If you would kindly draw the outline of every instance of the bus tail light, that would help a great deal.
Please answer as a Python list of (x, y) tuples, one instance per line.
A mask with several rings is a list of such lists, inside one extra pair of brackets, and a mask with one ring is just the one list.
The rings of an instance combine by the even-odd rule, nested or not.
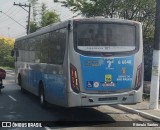
[(70, 71), (71, 83), (71, 87), (74, 92), (79, 93), (80, 91), (79, 83), (77, 70), (76, 67), (71, 64), (70, 67)]
[(136, 77), (135, 90), (138, 90), (140, 88), (142, 81), (142, 63), (138, 66), (137, 70)]

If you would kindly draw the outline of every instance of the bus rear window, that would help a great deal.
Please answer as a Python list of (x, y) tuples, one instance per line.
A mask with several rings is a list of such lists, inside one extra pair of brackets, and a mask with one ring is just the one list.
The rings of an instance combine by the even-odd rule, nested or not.
[(136, 27), (132, 25), (124, 24), (106, 24), (102, 23), (96, 24), (91, 24), (77, 23), (76, 30), (75, 40), (76, 44), (76, 48), (79, 50), (84, 51), (103, 52), (116, 52), (131, 51), (135, 50), (136, 46), (136, 39), (135, 41), (136, 35)]

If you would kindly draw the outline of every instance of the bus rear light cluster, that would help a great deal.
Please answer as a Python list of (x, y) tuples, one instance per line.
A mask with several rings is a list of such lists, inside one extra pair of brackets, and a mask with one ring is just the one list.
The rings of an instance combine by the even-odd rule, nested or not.
[(142, 63), (138, 66), (137, 70), (136, 77), (135, 90), (138, 90), (140, 87), (143, 79), (142, 78)]
[(76, 67), (71, 64), (70, 66), (70, 70), (71, 82), (71, 87), (74, 92), (79, 93), (80, 91), (79, 84), (78, 75)]

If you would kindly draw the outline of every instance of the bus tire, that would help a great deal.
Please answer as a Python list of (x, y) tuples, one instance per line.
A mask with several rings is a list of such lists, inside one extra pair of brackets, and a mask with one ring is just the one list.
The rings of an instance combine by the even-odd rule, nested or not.
[(39, 98), (41, 107), (46, 108), (47, 103), (46, 102), (45, 98), (44, 89), (43, 83), (40, 83), (39, 90)]
[(24, 93), (27, 91), (21, 86), (21, 92)]
[(19, 74), (18, 77), (18, 85), (21, 86), (22, 85), (21, 74)]
[(22, 82), (21, 75), (19, 73), (18, 80), (18, 85), (20, 86), (22, 94), (23, 93), (25, 93), (25, 90), (22, 86)]

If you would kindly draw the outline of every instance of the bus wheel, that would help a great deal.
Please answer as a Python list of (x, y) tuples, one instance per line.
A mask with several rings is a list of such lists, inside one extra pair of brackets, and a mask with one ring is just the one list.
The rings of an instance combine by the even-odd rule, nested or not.
[(25, 93), (25, 90), (22, 86), (21, 74), (20, 76), (19, 74), (18, 79), (18, 85), (20, 86), (22, 94), (23, 93)]
[(46, 104), (45, 97), (43, 84), (41, 82), (40, 87), (39, 94), (40, 104), (44, 109), (46, 106)]
[(21, 86), (21, 92), (24, 93), (27, 91)]

